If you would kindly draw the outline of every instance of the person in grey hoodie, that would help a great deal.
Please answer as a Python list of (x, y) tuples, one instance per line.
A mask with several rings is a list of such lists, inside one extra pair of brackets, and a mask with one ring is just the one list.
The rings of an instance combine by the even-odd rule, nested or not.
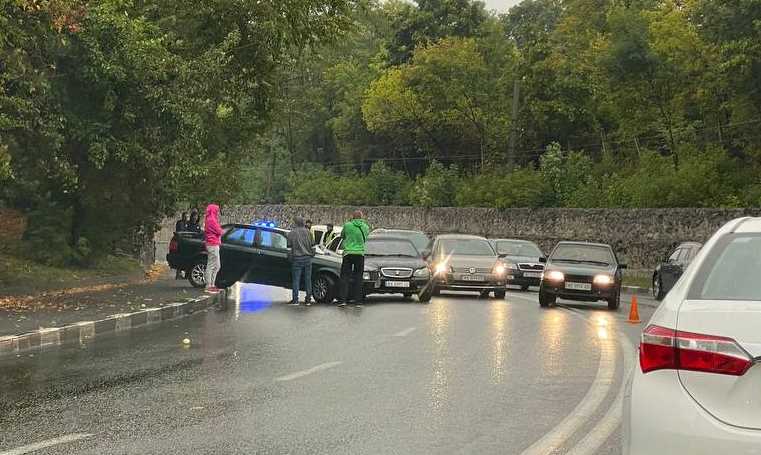
[(287, 238), (292, 265), (292, 305), (299, 305), (298, 299), (302, 273), (304, 278), (306, 294), (305, 305), (310, 307), (312, 299), (312, 285), (311, 281), (312, 269), (312, 259), (314, 255), (314, 243), (310, 232), (305, 226), (304, 218), (300, 217), (295, 217), (295, 228), (289, 232)]

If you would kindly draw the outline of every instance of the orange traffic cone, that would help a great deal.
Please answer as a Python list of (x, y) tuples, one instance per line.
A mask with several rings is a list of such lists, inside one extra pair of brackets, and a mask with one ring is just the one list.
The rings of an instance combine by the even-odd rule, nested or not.
[(632, 298), (629, 316), (628, 322), (631, 323), (636, 324), (641, 322), (638, 311), (638, 303), (636, 293)]

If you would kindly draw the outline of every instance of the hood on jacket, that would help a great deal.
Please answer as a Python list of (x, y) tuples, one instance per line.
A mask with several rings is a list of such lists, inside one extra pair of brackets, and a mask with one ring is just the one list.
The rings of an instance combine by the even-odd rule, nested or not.
[(219, 221), (219, 212), (220, 210), (218, 205), (214, 204), (209, 204), (206, 209), (206, 218), (207, 222), (212, 219), (217, 221), (218, 223)]

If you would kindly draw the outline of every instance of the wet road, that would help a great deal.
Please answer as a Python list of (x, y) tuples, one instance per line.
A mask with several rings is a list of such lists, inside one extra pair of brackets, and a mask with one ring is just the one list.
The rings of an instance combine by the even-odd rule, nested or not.
[[(624, 323), (628, 306), (613, 314), (602, 306), (572, 306), (540, 310), (534, 293), (511, 293), (503, 300), (457, 295), (442, 296), (425, 305), (389, 297), (374, 298), (362, 309), (327, 306), (293, 307), (285, 305), (287, 291), (248, 285), (230, 294), (225, 311), (210, 311), (170, 324), (100, 340), (91, 345), (0, 361), (0, 455), (38, 448), (35, 453), (119, 454), (124, 453), (392, 454), (433, 453), (481, 454), (562, 453), (620, 453), (617, 406), (624, 370), (631, 362), (640, 327)], [(646, 321), (651, 310), (641, 306), (641, 314)]]

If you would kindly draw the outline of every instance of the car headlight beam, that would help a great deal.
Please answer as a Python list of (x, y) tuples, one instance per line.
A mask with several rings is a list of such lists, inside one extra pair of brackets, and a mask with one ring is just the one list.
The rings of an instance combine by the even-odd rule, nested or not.
[(450, 267), (445, 263), (440, 263), (435, 266), (435, 274), (437, 275), (441, 275), (445, 274), (450, 271)]
[(595, 276), (593, 280), (594, 284), (601, 286), (608, 286), (613, 284), (614, 282), (614, 278), (609, 275), (601, 274), (599, 274)]
[(430, 276), (430, 270), (426, 267), (418, 269), (414, 272), (414, 276), (420, 278), (429, 278)]
[(547, 272), (544, 273), (544, 279), (557, 282), (564, 281), (565, 277), (563, 272), (555, 270)]

